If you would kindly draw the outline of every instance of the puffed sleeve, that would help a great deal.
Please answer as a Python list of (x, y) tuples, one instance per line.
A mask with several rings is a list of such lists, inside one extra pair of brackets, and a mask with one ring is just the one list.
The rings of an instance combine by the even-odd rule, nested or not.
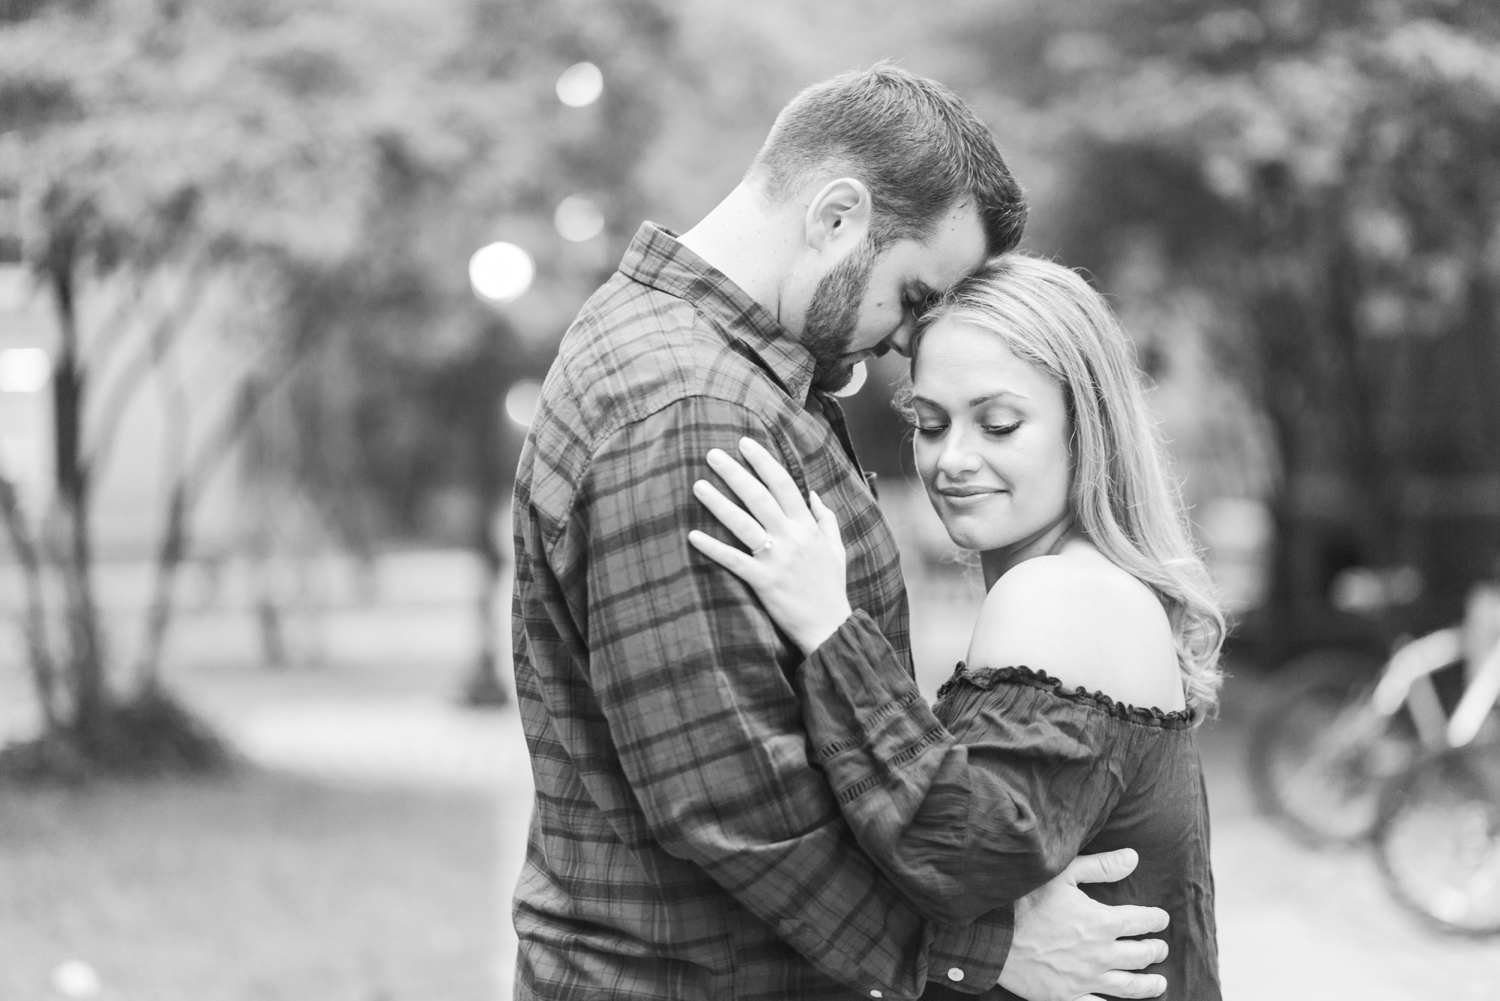
[(798, 679), (808, 730), (842, 811), (860, 845), (930, 919), (961, 925), (1019, 898), (1059, 873), (1101, 826), (1125, 789), (1126, 729), (1110, 725), (1107, 714), (1063, 697), (1047, 679), (1024, 672), (976, 674), (956, 685), (937, 713), (924, 702), (913, 679), (892, 668), (878, 648), (887, 641), (869, 618), (858, 612), (799, 666)]

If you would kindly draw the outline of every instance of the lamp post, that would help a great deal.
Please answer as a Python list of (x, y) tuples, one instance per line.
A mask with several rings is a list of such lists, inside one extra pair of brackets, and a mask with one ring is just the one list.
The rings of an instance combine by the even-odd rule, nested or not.
[[(474, 545), (482, 563), (482, 582), (477, 600), (480, 641), (475, 667), (463, 691), (464, 702), (475, 707), (498, 707), (509, 703), (510, 693), (500, 677), (499, 616), (496, 606), (499, 601), (505, 558), (496, 535), (495, 517), (501, 506), (498, 471), (492, 469), (493, 457), (501, 450), (497, 435), (508, 434), (510, 429), (499, 427), (498, 413), (488, 412), (477, 416), (476, 446), (480, 464), (480, 505), (474, 531)], [(471, 288), (477, 298), (495, 306), (519, 299), (532, 287), (536, 268), (530, 255), (522, 247), (506, 242), (494, 242), (480, 248), (471, 256), (468, 269)]]

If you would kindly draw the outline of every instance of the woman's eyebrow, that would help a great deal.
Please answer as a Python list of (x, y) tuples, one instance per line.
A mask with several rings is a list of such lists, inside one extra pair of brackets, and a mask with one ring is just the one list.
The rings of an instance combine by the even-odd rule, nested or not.
[[(983, 394), (968, 400), (968, 407), (975, 407), (1002, 397), (1011, 397), (1018, 400), (1030, 400), (1026, 395), (1010, 390), (1002, 390), (991, 393)], [(943, 405), (931, 399), (918, 395), (914, 395), (909, 399), (913, 405), (922, 404), (939, 409), (944, 409)]]
[(1020, 400), (1028, 400), (1029, 397), (1011, 390), (1002, 390), (996, 392), (985, 394), (972, 398), (968, 402), (970, 407), (975, 407), (999, 398), (1006, 397), (1010, 397)]

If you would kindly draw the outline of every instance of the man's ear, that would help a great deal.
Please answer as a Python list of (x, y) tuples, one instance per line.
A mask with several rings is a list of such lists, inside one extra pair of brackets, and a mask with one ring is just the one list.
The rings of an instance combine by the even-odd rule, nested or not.
[(852, 177), (842, 177), (830, 181), (815, 193), (808, 206), (805, 219), (806, 239), (809, 247), (818, 252), (832, 252), (841, 257), (844, 250), (862, 243), (869, 234), (873, 206), (869, 189), (864, 182)]

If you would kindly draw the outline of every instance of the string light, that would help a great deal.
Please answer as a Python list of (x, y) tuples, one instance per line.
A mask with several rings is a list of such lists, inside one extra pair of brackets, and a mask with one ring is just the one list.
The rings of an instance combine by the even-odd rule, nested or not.
[(509, 302), (520, 297), (531, 287), (535, 274), (535, 267), (531, 257), (524, 249), (511, 243), (496, 242), (481, 248), (470, 258), (469, 275), (472, 289), (480, 298), (493, 303)]
[(577, 108), (587, 106), (598, 100), (603, 90), (603, 75), (599, 68), (591, 62), (581, 62), (567, 68), (559, 77), (556, 84), (556, 92), (559, 99), (564, 105)]

